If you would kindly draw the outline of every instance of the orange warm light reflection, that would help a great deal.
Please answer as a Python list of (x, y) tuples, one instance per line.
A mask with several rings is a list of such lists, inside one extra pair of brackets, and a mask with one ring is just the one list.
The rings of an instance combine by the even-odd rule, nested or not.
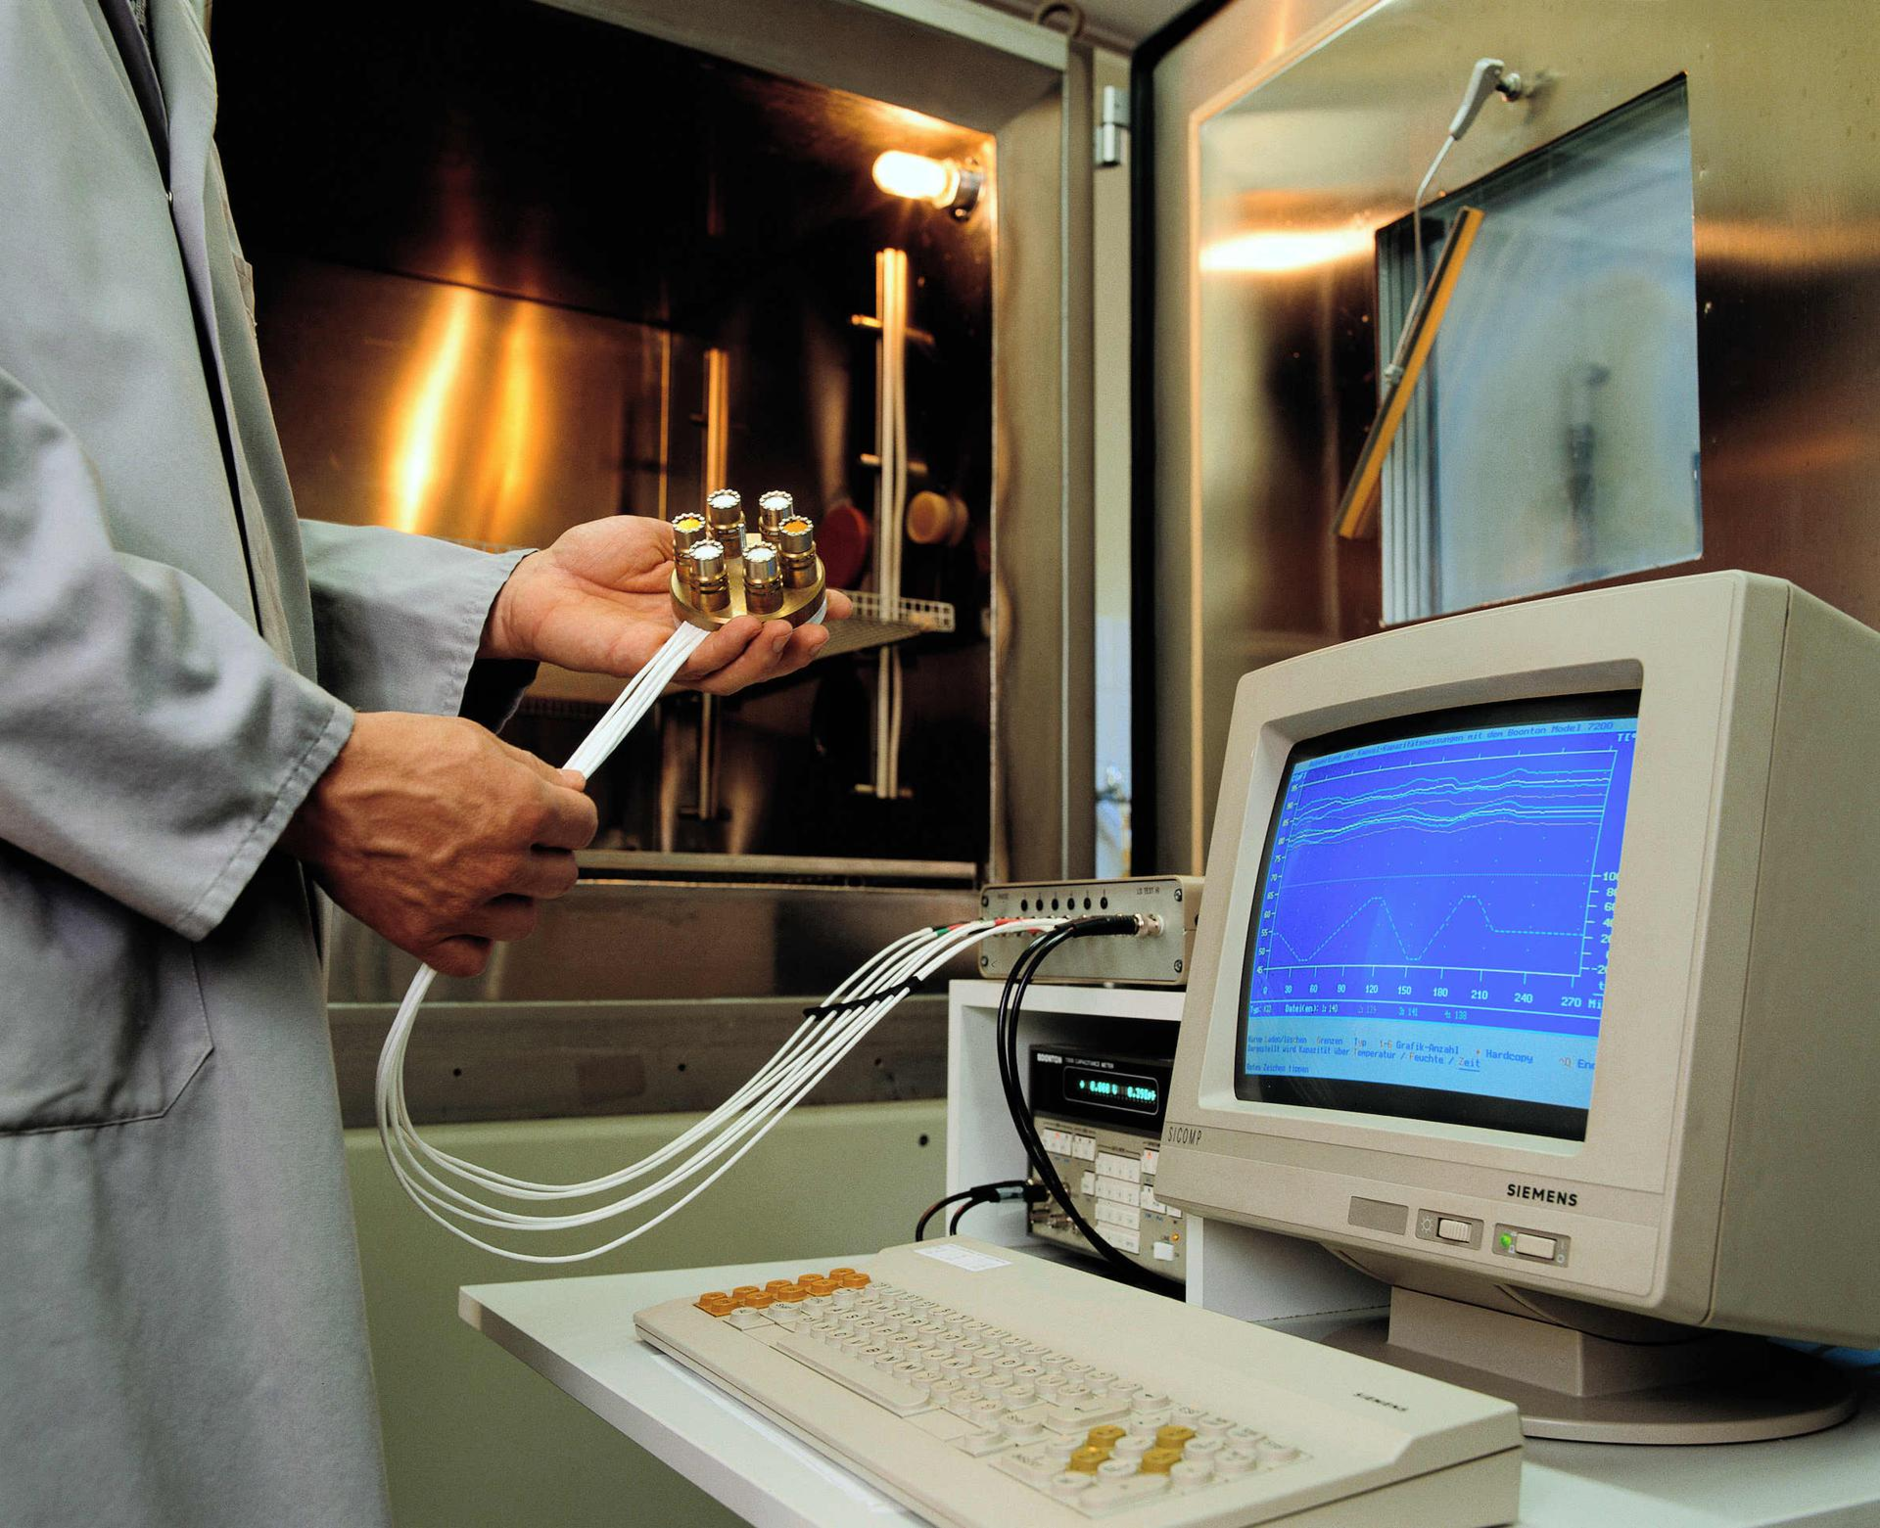
[(480, 468), (481, 504), (484, 539), (501, 539), (498, 532), (521, 505), (532, 475), (537, 429), (535, 414), (538, 403), (538, 330), (541, 311), (532, 303), (518, 303), (505, 335), (495, 391), (495, 418)]
[(1275, 274), (1301, 271), (1373, 252), (1375, 235), (1367, 228), (1346, 226), (1313, 230), (1274, 230), (1245, 233), (1202, 245), (1199, 265), (1204, 272)]
[(392, 524), (401, 531), (420, 530), (430, 490), (436, 479), (446, 439), (452, 396), (460, 382), (471, 331), (476, 294), (466, 287), (448, 288), (420, 346), (417, 375), (408, 406), (395, 425), (392, 482)]

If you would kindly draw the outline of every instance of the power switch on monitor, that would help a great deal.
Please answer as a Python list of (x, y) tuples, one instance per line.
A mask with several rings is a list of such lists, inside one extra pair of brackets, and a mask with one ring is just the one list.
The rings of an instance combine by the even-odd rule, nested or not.
[(1569, 1238), (1526, 1230), (1498, 1224), (1492, 1250), (1498, 1255), (1549, 1263), (1559, 1267), (1567, 1263)]
[(1461, 1247), (1476, 1249), (1480, 1247), (1483, 1227), (1482, 1221), (1465, 1217), (1445, 1215), (1436, 1211), (1423, 1209), (1418, 1212), (1416, 1232), (1418, 1239), (1445, 1242)]

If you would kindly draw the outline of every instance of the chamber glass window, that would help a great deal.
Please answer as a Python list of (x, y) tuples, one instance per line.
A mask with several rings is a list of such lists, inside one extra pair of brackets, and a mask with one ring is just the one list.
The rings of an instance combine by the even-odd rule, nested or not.
[[(1385, 620), (1407, 620), (1550, 591), (1696, 558), (1701, 550), (1692, 160), (1685, 85), (1679, 80), (1425, 208), (1425, 258), (1432, 265), (1450, 222), (1465, 205), (1486, 213), (1385, 472), (1382, 521)], [(1411, 229), (1407, 218), (1378, 235), (1380, 343), (1388, 352), (1414, 288)]]

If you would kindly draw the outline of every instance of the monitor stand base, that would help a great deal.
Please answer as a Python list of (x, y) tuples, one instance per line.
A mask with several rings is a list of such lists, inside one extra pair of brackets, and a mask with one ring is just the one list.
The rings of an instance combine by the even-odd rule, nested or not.
[(1519, 1407), (1526, 1436), (1586, 1442), (1685, 1445), (1761, 1441), (1798, 1436), (1833, 1426), (1854, 1414), (1858, 1397), (1846, 1374), (1821, 1360), (1765, 1341), (1691, 1330), (1689, 1339), (1665, 1342), (1621, 1342), (1534, 1319), (1395, 1288), (1389, 1319), (1343, 1328), (1326, 1339), (1329, 1345), (1509, 1401)]

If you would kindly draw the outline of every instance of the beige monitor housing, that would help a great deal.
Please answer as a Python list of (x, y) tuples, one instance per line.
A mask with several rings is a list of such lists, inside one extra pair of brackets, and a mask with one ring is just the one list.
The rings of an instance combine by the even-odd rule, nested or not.
[[(1583, 593), (1435, 621), (1308, 654), (1246, 675), (1239, 684), (1162, 1150), (1158, 1194), (1202, 1215), (1316, 1239), (1395, 1288), (1391, 1356), (1465, 1379), (1462, 1360), (1514, 1382), (1494, 1385), (1540, 1417), (1542, 1390), (1579, 1392), (1534, 1430), (1579, 1438), (1641, 1435), (1597, 1415), (1596, 1392), (1672, 1386), (1688, 1404), (1717, 1363), (1743, 1368), (1743, 1352), (1698, 1359), (1688, 1327), (1866, 1345), (1880, 1336), (1880, 636), (1782, 580), (1731, 572)], [(1637, 690), (1637, 735), (1584, 1141), (1239, 1098), (1234, 1082), (1247, 940), (1259, 914), (1263, 852), (1289, 754), (1295, 745), (1355, 726), (1484, 703)], [(1850, 1403), (1801, 1400), (1792, 1375), (1781, 1422), (1746, 1417), (1769, 1409), (1737, 1396), (1734, 1428), (1703, 1436), (1773, 1437), (1838, 1420)], [(1553, 1240), (1553, 1260), (1516, 1254), (1503, 1232)], [(1480, 1225), (1467, 1245), (1435, 1238), (1438, 1218)], [(1678, 1358), (1681, 1372), (1636, 1373), (1639, 1353)]]

